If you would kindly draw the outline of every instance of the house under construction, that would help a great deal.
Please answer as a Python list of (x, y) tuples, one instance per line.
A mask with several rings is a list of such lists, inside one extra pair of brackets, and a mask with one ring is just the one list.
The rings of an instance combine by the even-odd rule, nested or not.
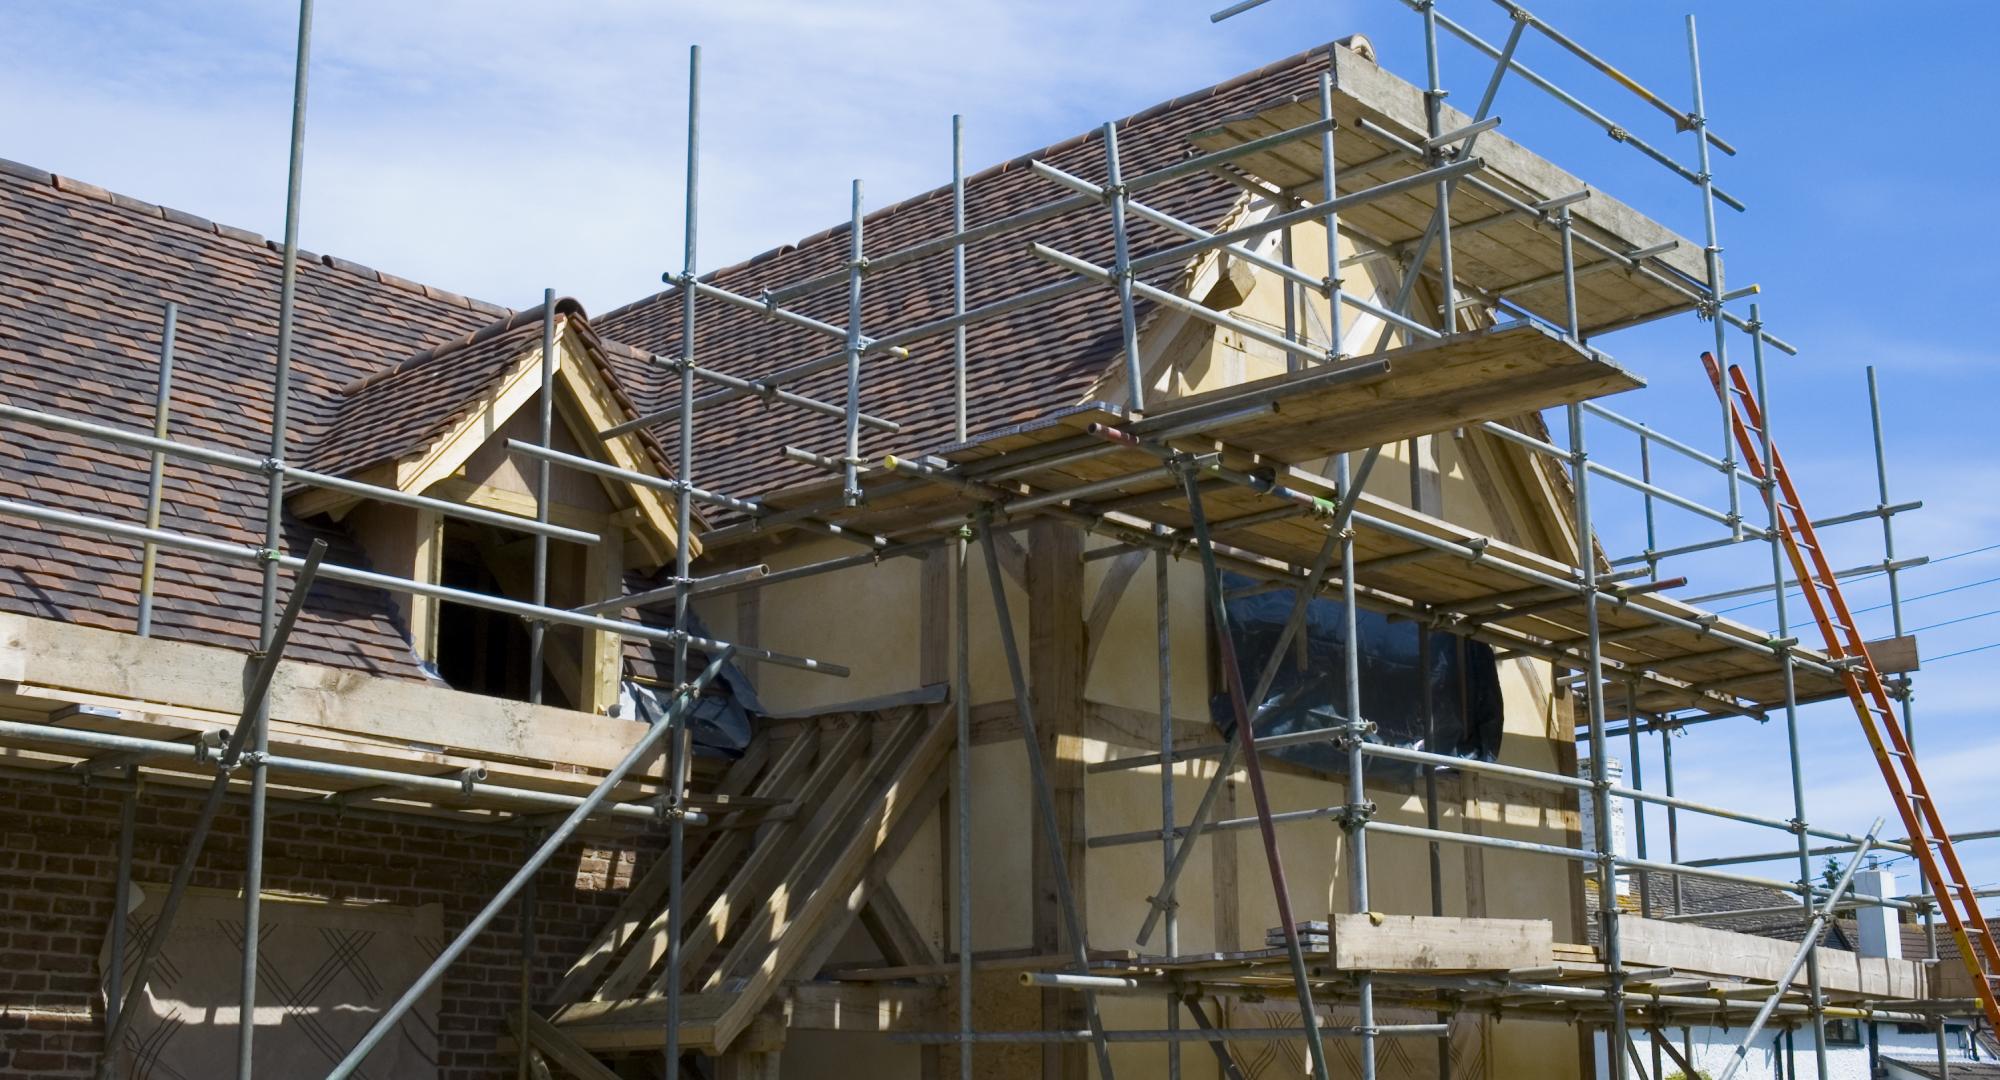
[[(1401, 0), (1424, 26), (1428, 71), (1415, 83), (1382, 68), (1362, 38), (1321, 45), (1010, 162), (966, 173), (953, 125), (950, 185), (854, 215), (843, 225), (722, 270), (698, 257), (700, 54), (691, 54), (685, 255), (658, 294), (598, 316), (551, 291), (537, 309), (509, 311), (297, 246), (311, 5), (301, 21), (286, 237), (279, 241), (0, 161), (0, 860), (0, 1077), (486, 1077), (1616, 1077), (1826, 1075), (1829, 1027), (1886, 1024), (1936, 1036), (1929, 1067), (1951, 1068), (1946, 1032), (1995, 1026), (1996, 949), (1910, 742), (1911, 638), (1864, 641), (1817, 530), (1876, 524), (1894, 575), (1892, 501), (1815, 518), (1785, 469), (1766, 410), (1765, 361), (1793, 350), (1723, 273), (1718, 229), (1741, 206), (1712, 167), (1736, 151), (1708, 122), (1691, 19), (1692, 103), (1678, 106), (1506, 0), (1490, 39), (1425, 0)], [(1573, 113), (1686, 183), (1704, 235), (1692, 240), (1507, 137), (1495, 101)], [(1864, 726), (1895, 815), (1864, 835), (1810, 824), (1798, 710), (1816, 701)], [(1646, 423), (1599, 401), (1644, 382), (1613, 359), (1618, 330), (1672, 318), (1716, 386), (1715, 412)], [(1743, 763), (1793, 792), (1795, 815), (1778, 820), (1675, 796), (1671, 754), (1729, 750), (1730, 726), (1781, 723), (1790, 759)], [(1749, 625), (1683, 599), (1677, 559), (1736, 546), (1776, 598), (1774, 624)], [(1626, 555), (1596, 541), (1592, 495), (1617, 488), (1708, 533)], [(1776, 855), (1683, 859), (1675, 824), (1689, 814), (1766, 827), (1796, 878), (1744, 872)], [(1685, 884), (1754, 886), (1790, 935), (1758, 936), (1683, 906)], [(1703, 471), (1716, 504), (1593, 458), (1586, 439), (1615, 438)], [(1818, 946), (1827, 925), (1857, 910), (1924, 933), (1928, 956)], [(1632, 128), (1533, 71), (1535, 50), (1578, 58), (1608, 77)], [(1912, 893), (1869, 894), (1853, 874), (1868, 852), (1913, 856), (1924, 877)], [(1695, 1061), (1692, 1028), (1740, 1032), (1735, 1054)], [(1657, 740), (1668, 773), (1649, 787), (1637, 773), (1642, 740)], [(1666, 856), (1646, 849), (1645, 807), (1668, 817)]]

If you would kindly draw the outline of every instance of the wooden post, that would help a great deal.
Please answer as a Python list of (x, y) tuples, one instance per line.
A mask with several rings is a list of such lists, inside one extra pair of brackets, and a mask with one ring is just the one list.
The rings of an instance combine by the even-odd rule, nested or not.
[[(1083, 685), (1086, 645), (1083, 612), (1082, 535), (1073, 528), (1040, 521), (1030, 527), (1027, 579), (1029, 598), (1029, 672), (1030, 696), (1056, 807), (1058, 831), (1082, 925), (1088, 927), (1086, 862), (1087, 858), (1082, 737), (1084, 726)], [(1035, 827), (1032, 866), (1034, 947), (1043, 954), (1066, 951), (1058, 895), (1042, 831)], [(1043, 1050), (1044, 1080), (1087, 1080), (1089, 1069), (1086, 1043), (1046, 1044)], [(1075, 1030), (1087, 1026), (1079, 994), (1063, 991), (1044, 991), (1042, 1003), (1043, 1027)]]
[(775, 1051), (767, 1052), (754, 1052), (738, 1051), (724, 1054), (716, 1060), (715, 1080), (780, 1080), (780, 1053)]
[[(438, 584), (442, 582), (444, 541), (443, 516), (436, 510), (416, 510), (414, 514), (414, 551), (412, 574), (413, 580), (428, 584)], [(413, 648), (421, 659), (435, 663), (437, 657), (439, 601), (431, 597), (409, 596), (407, 614)]]
[[(623, 666), (623, 640), (615, 633), (584, 631), (583, 655), (579, 673), (581, 696), (579, 706), (585, 711), (602, 714), (618, 703)], [(600, 543), (586, 548), (584, 562), (584, 595), (591, 597), (619, 595), (623, 586), (624, 558), (622, 528), (614, 524), (603, 530)]]

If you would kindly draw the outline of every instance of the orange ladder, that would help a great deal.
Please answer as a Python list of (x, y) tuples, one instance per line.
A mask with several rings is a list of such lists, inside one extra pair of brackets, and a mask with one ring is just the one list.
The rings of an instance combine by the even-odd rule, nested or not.
[(1824, 639), (1826, 656), (1834, 663), (1886, 781), (1931, 894), (1957, 945), (1990, 1025), (2000, 1031), (2000, 1002), (1996, 1002), (1993, 981), (2000, 968), (2000, 953), (1907, 740), (1893, 713), (1891, 696), (1868, 651), (1796, 489), (1774, 444), (1770, 450), (1768, 467), (1763, 458), (1763, 415), (1740, 366), (1730, 366), (1728, 386), (1712, 354), (1701, 355), (1715, 392), (1728, 403), (1732, 428), (1748, 472), (1760, 481), (1773, 480), (1777, 523), (1794, 571)]

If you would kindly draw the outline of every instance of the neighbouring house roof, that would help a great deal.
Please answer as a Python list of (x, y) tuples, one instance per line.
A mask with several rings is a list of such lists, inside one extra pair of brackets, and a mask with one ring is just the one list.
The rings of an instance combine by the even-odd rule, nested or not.
[[(1679, 914), (1696, 916), (1688, 921), (1712, 929), (1797, 942), (1802, 938), (1806, 923), (1800, 912), (1800, 898), (1790, 892), (1754, 885), (1649, 870), (1642, 875), (1652, 918), (1663, 918)], [(1855, 951), (1856, 934), (1851, 920), (1837, 919), (1828, 928), (1820, 946), (1850, 952)], [(1640, 913), (1641, 901), (1639, 882), (1634, 881), (1618, 899), (1621, 912)], [(1593, 911), (1596, 903), (1595, 880), (1585, 878), (1585, 895)], [(1597, 929), (1595, 919), (1589, 921), (1592, 943), (1596, 940)], [(1679, 881), (1678, 904), (1676, 908), (1676, 877)], [(1748, 911), (1754, 914), (1731, 914)], [(1778, 908), (1784, 911), (1763, 911)]]
[[(1894, 1066), (1888, 1074), (1892, 1080), (1898, 1080), (1902, 1077), (1921, 1077), (1927, 1080), (1945, 1080), (1947, 1073), (1934, 1059), (1888, 1056), (1882, 1058), (1886, 1066)], [(1969, 1061), (1953, 1058), (1948, 1065), (1948, 1076), (1954, 1080), (2000, 1080), (2000, 1063), (1980, 1061)]]
[[(1121, 369), (1120, 309), (1100, 290), (1086, 290), (974, 325), (969, 332), (968, 410), (973, 435), (1026, 421), (1083, 400), (1097, 383)], [(780, 454), (787, 444), (826, 454), (844, 453), (842, 420), (787, 408), (780, 424), (762, 402), (745, 397), (700, 413), (695, 468), (703, 487), (746, 498), (823, 475)], [(1129, 177), (1190, 157), (1193, 133), (1284, 96), (1313, 94), (1334, 46), (1322, 46), (1117, 121), (1121, 168)], [(908, 361), (872, 356), (864, 362), (861, 408), (902, 425), (900, 433), (865, 435), (864, 456), (932, 450), (953, 441), (954, 372), (952, 338), (949, 332), (912, 343)], [(1094, 206), (966, 247), (968, 303), (972, 308), (1071, 276), (1031, 254), (1028, 238), (1104, 266), (1113, 260), (1107, 209)], [(769, 320), (757, 312), (703, 298), (696, 312), (695, 354), (699, 364), (751, 378), (839, 350), (840, 340)], [(1070, 194), (1027, 168), (1032, 158), (1101, 184), (1107, 175), (1102, 135), (1093, 131), (980, 172), (966, 180), (966, 219), (976, 226)], [(862, 331), (885, 334), (951, 315), (953, 298), (950, 250), (864, 277)], [(731, 292), (749, 296), (845, 266), (850, 227), (843, 225), (704, 276)], [(863, 220), (865, 251), (878, 256), (952, 232), (952, 190), (948, 185), (874, 211)], [(1197, 173), (1144, 191), (1143, 202), (1202, 228), (1218, 229), (1245, 204), (1242, 189), (1209, 173)], [(599, 332), (646, 351), (675, 356), (680, 350), (682, 299), (671, 289), (597, 318)], [(642, 374), (638, 359), (620, 362), (643, 412), (670, 407), (673, 383)], [(847, 289), (836, 287), (786, 305), (834, 325), (846, 325)], [(794, 390), (828, 401), (844, 401), (846, 372), (838, 367), (790, 384)], [(1134, 221), (1130, 241), (1135, 258), (1186, 239), (1150, 222)], [(1142, 277), (1171, 289), (1189, 268), (1170, 264)], [(672, 422), (661, 423), (664, 444), (673, 447)], [(1158, 309), (1142, 300), (1138, 316), (1144, 321)]]

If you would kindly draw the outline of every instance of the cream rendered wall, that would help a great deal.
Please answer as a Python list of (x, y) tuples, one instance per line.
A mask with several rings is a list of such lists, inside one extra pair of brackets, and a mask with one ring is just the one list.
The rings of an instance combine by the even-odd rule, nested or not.
[[(769, 708), (795, 711), (919, 686), (921, 561), (901, 559), (763, 589), (755, 644), (848, 665), (855, 673), (843, 680), (759, 664), (757, 689)], [(1032, 797), (1020, 743), (1004, 719), (994, 739), (973, 747), (974, 949), (1023, 948), (1030, 943)], [(1122, 715), (1086, 724), (1084, 747), (1090, 761), (1155, 749), (1158, 690), (1154, 568), (1150, 554), (1126, 587), (1085, 677), (1085, 700)], [(1179, 888), (1178, 943), (1182, 952), (1258, 948), (1278, 918), (1259, 837), (1251, 828), (1202, 842)], [(1445, 844), (1440, 874), (1446, 913), (1551, 919), (1561, 940), (1570, 937), (1571, 875), (1560, 859)], [(1143, 347), (1155, 402), (1285, 370), (1282, 353), (1227, 332), (1208, 333), (1167, 316), (1153, 324)], [(1488, 779), (1446, 777), (1440, 785), (1441, 827), (1569, 844), (1576, 820), (1559, 797)], [(1207, 721), (1209, 642), (1199, 563), (1188, 557), (1167, 568), (1176, 742), (1213, 742), (1218, 736)], [(1162, 874), (1162, 848), (1152, 843), (1090, 850), (1083, 897), (1093, 946), (1136, 949), (1135, 932)], [(1514, 660), (1500, 664), (1505, 713), (1504, 762), (1544, 769), (1561, 769), (1571, 732), (1550, 692), (1550, 668), (1540, 661)], [(1333, 818), (1280, 826), (1295, 916), (1308, 920), (1348, 908), (1345, 837)], [(943, 947), (957, 948), (948, 904), (954, 887), (948, 819), (929, 824), (900, 861), (891, 880), (925, 934)], [(1575, 1034), (1565, 1026), (1514, 1021), (1499, 1025), (1482, 1023), (1484, 1076), (1574, 1076)], [(1159, 828), (1160, 772), (1153, 768), (1090, 776), (1084, 812), (1092, 835)], [(1427, 844), (1370, 835), (1371, 908), (1395, 912), (1430, 912)], [(1446, 518), (1502, 538), (1515, 530), (1470, 469), (1455, 435), (1445, 432), (1429, 445)], [(787, 1054), (786, 1075), (915, 1076), (908, 1048), (858, 1050), (860, 1039), (801, 1036)], [(1010, 710), (1012, 700), (979, 548), (973, 548), (970, 566), (972, 703)], [(1266, 770), (1274, 810), (1326, 807), (1345, 801), (1341, 782), (1278, 764)], [(1408, 444), (1386, 447), (1365, 488), (1372, 494), (1408, 504), (1413, 478)], [(1424, 825), (1421, 785), (1398, 782), (1369, 788), (1384, 820)], [(1107, 1023), (1116, 1027), (1164, 1027), (1163, 1002), (1105, 995), (1099, 1001)], [(1283, 327), (1283, 289), (1260, 271), (1235, 315)], [(1174, 767), (1176, 816), (1185, 822), (1214, 772), (1213, 761), (1197, 760)], [(805, 541), (755, 558), (778, 569), (853, 553), (851, 544)], [(1159, 1045), (1118, 1045), (1113, 1060), (1134, 1075), (1162, 1075), (1166, 1051)], [(1293, 261), (1309, 274), (1323, 274), (1323, 231), (1295, 228)], [(1087, 561), (1076, 618), (1086, 617), (1116, 560)], [(1347, 350), (1369, 352), (1385, 333), (1378, 320), (1348, 315)], [(734, 597), (699, 605), (715, 635), (731, 638), (738, 608)], [(1224, 920), (1214, 885), (1218, 858), (1233, 862), (1235, 918)], [(1217, 1072), (1202, 1043), (1183, 1045), (1183, 1075), (1204, 1080)], [(1017, 641), (1027, 649), (1027, 596), (1010, 578), (1006, 585)], [(1325, 342), (1325, 304), (1300, 303), (1298, 320), (1312, 340)], [(1344, 271), (1348, 288), (1393, 290), (1393, 280), (1371, 276), (1372, 263)], [(1210, 264), (1188, 291), (1203, 296), (1228, 269)], [(836, 1043), (842, 1059), (836, 1072), (798, 1072), (797, 1051), (822, 1071)], [(1233, 780), (1235, 815), (1253, 813), (1248, 784)], [(1092, 396), (1122, 395), (1114, 377)], [(1164, 935), (1156, 932), (1145, 951), (1161, 951)], [(850, 939), (842, 954), (868, 947)]]

